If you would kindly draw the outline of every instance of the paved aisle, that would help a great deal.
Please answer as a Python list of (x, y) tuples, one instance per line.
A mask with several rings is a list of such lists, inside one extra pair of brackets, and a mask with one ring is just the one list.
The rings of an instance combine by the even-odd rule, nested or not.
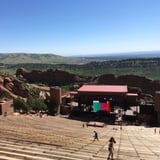
[(119, 139), (117, 136), (117, 139), (119, 144), (118, 148), (116, 145), (117, 152), (116, 150), (116, 159), (119, 160), (128, 160), (126, 159), (133, 160), (160, 160), (160, 135), (159, 133), (155, 134), (154, 132), (154, 128), (148, 128), (136, 126), (124, 126)]

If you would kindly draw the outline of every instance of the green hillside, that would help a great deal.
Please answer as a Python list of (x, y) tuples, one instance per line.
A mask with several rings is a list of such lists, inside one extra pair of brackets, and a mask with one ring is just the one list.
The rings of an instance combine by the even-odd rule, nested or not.
[(91, 76), (93, 77), (105, 74), (113, 74), (117, 76), (130, 74), (135, 75), (144, 76), (153, 79), (159, 80), (160, 78), (160, 57), (140, 58), (120, 59), (112, 60), (108, 58), (107, 57), (103, 59), (99, 59), (99, 57), (95, 58), (74, 57), (65, 57), (52, 54), (33, 54), (17, 53), (19, 54), (13, 53), (15, 54), (0, 54), (0, 72), (4, 74), (4, 75), (8, 75), (10, 74), (15, 75), (17, 69), (22, 67), (27, 69), (28, 71), (37, 70), (58, 69), (60, 69), (72, 73), (85, 76)]
[(35, 63), (52, 64), (58, 64), (62, 63), (69, 64), (85, 63), (88, 61), (83, 58), (79, 58), (65, 57), (53, 54), (36, 54), (20, 53), (4, 53), (6, 54), (0, 53), (0, 63), (7, 64), (18, 64)]

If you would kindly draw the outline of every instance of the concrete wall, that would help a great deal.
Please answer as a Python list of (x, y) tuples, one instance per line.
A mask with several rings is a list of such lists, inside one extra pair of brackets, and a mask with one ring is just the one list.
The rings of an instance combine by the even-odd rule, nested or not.
[(1, 113), (3, 116), (6, 112), (8, 114), (6, 115), (13, 114), (14, 110), (13, 107), (10, 106), (13, 104), (13, 100), (9, 100), (7, 101), (6, 101), (0, 104), (1, 109)]
[(157, 113), (157, 121), (160, 125), (160, 91), (156, 91), (155, 94), (155, 110)]
[(56, 100), (56, 102), (59, 106), (62, 102), (61, 95), (61, 88), (57, 87), (52, 87), (50, 88), (50, 92), (51, 100), (52, 98), (55, 102)]
[(160, 112), (160, 91), (156, 91), (155, 94), (155, 110), (156, 112)]
[(60, 106), (62, 102), (62, 97), (61, 88), (59, 87), (52, 87), (50, 88), (50, 92), (51, 102), (52, 100), (55, 101), (58, 106), (58, 113), (60, 113)]

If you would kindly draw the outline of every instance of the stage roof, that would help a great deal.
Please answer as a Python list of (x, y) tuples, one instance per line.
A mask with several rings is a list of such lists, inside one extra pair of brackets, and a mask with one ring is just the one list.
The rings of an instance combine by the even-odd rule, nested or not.
[(126, 85), (84, 85), (78, 89), (78, 92), (105, 92), (120, 93), (127, 93), (128, 91), (128, 89)]

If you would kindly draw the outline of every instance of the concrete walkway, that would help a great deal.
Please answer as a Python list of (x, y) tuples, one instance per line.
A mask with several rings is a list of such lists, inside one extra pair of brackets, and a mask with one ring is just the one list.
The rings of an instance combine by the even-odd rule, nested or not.
[(132, 126), (123, 126), (123, 129), (120, 134), (118, 133), (115, 135), (119, 146), (115, 145), (116, 155), (115, 154), (116, 159), (121, 160), (128, 160), (126, 159), (135, 160), (159, 160), (160, 158), (160, 134), (158, 133), (155, 134), (154, 132), (154, 128), (148, 128)]
[[(156, 134), (155, 132), (155, 128), (148, 128), (141, 126), (123, 126), (121, 131), (119, 126), (115, 126), (109, 125), (103, 128), (93, 127), (83, 127), (83, 122), (79, 121), (71, 120), (64, 118), (47, 116), (42, 118), (35, 116), (10, 116), (4, 117), (0, 116), (0, 160), (20, 160), (24, 159), (29, 160), (67, 160), (106, 160), (108, 153), (108, 141), (111, 136), (115, 137), (116, 143), (114, 146), (114, 160), (160, 160), (160, 137), (159, 130), (160, 128), (156, 128)], [(99, 137), (99, 141), (93, 141), (94, 129), (98, 132)]]

